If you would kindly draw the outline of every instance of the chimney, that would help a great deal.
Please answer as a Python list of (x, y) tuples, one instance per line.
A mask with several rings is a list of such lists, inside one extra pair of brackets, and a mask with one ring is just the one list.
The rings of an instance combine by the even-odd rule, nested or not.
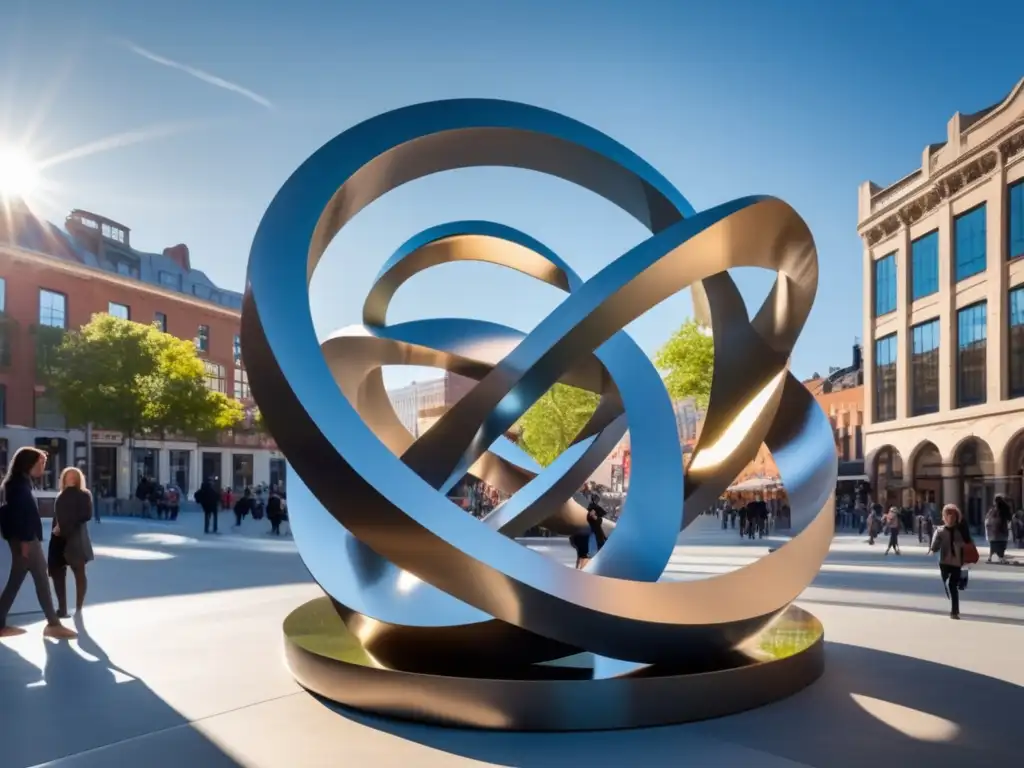
[(189, 250), (186, 244), (180, 244), (163, 249), (163, 255), (171, 259), (185, 271), (187, 272), (191, 271)]

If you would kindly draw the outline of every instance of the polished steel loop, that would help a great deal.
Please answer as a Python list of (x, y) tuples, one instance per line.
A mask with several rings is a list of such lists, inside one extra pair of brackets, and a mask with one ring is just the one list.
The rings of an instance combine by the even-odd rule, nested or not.
[[(789, 206), (773, 197), (747, 197), (697, 213), (668, 181), (639, 157), (600, 132), (548, 110), (505, 101), (469, 99), (421, 104), (380, 115), (344, 132), (318, 150), (286, 181), (263, 218), (252, 245), (242, 321), (242, 352), (264, 420), (298, 475), (288, 486), (293, 532), (305, 563), (364, 647), (383, 665), (407, 671), (495, 670), (565, 657), (583, 648), (599, 657), (595, 675), (635, 675), (639, 666), (726, 654), (755, 635), (790, 604), (815, 576), (832, 538), (835, 453), (829, 420), (787, 368), (790, 353), (814, 301), (818, 262), (810, 230)], [(465, 221), (439, 225), (412, 238), (384, 265), (364, 304), (362, 325), (340, 330), (318, 345), (308, 305), (308, 282), (331, 238), (366, 205), (406, 182), (437, 172), (472, 166), (516, 166), (564, 178), (606, 198), (646, 225), (652, 235), (585, 282), (551, 250), (519, 231), (491, 222)], [(659, 582), (681, 531), (724, 490), (763, 442), (770, 446), (789, 496), (794, 537), (773, 553), (737, 571), (694, 582)], [(433, 265), (478, 260), (507, 267), (564, 290), (567, 298), (529, 333), (476, 319), (447, 318), (387, 325), (387, 308), (398, 287)], [(715, 370), (711, 404), (686, 476), (671, 402), (652, 363), (621, 328), (657, 303), (692, 285), (706, 300), (714, 330)], [(585, 513), (573, 495), (624, 434), (628, 423), (632, 452), (631, 490), (607, 546), (581, 571), (566, 568), (512, 538), (540, 522), (563, 534), (585, 525)], [(559, 380), (600, 394), (598, 409), (568, 452), (544, 470), (502, 436), (541, 394)], [(439, 366), (479, 382), (418, 440), (403, 427), (383, 390), (382, 365)], [(461, 512), (444, 494), (467, 473), (514, 495), (483, 522)], [(774, 270), (776, 285), (752, 320), (727, 270), (745, 265)]]

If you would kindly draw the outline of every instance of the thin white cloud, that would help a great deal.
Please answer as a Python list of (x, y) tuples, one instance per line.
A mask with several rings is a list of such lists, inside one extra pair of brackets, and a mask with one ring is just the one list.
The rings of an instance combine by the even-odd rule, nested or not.
[(124, 46), (129, 50), (139, 56), (160, 65), (183, 72), (203, 82), (232, 92), (242, 96), (268, 109), (274, 109), (273, 104), (265, 97), (240, 85), (204, 71), (172, 60), (159, 55), (128, 41), (123, 41)]

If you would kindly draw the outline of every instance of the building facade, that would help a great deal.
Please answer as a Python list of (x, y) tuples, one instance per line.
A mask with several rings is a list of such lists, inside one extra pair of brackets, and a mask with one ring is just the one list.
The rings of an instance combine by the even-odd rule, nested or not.
[(884, 503), (958, 503), (976, 528), (995, 492), (1009, 493), (1021, 504), (1024, 451), (1024, 83), (1022, 79), (1004, 100), (973, 115), (955, 114), (948, 123), (946, 141), (925, 147), (920, 168), (885, 189), (867, 181), (860, 186), (858, 204), (858, 231), (864, 243), (865, 443), (875, 499)]
[(251, 431), (220, 435), (218, 444), (202, 445), (194, 441), (132, 440), (97, 423), (91, 433), (67, 424), (56, 403), (36, 374), (43, 339), (53, 332), (79, 328), (100, 312), (143, 323), (156, 323), (169, 334), (194, 341), (206, 368), (207, 386), (252, 406), (245, 370), (241, 362), (239, 336), (241, 295), (218, 288), (202, 273), (191, 268), (187, 247), (179, 245), (155, 255), (132, 250), (127, 228), (108, 219), (81, 211), (72, 211), (63, 230), (35, 217), (22, 203), (0, 202), (0, 465), (6, 467), (8, 457), (21, 446), (32, 445), (51, 454), (43, 488), (54, 488), (61, 469), (74, 464), (87, 471), (95, 490), (100, 496), (128, 498), (143, 474), (162, 484), (174, 483), (190, 495), (204, 478), (216, 478), (219, 484), (238, 488), (263, 482), (285, 485), (286, 465), (270, 439)]

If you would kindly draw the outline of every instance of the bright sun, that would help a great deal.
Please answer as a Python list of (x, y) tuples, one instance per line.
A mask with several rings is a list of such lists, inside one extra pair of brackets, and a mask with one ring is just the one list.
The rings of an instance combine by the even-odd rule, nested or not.
[(40, 179), (38, 170), (32, 158), (23, 150), (15, 148), (0, 148), (0, 197), (26, 197), (32, 194), (38, 186)]

